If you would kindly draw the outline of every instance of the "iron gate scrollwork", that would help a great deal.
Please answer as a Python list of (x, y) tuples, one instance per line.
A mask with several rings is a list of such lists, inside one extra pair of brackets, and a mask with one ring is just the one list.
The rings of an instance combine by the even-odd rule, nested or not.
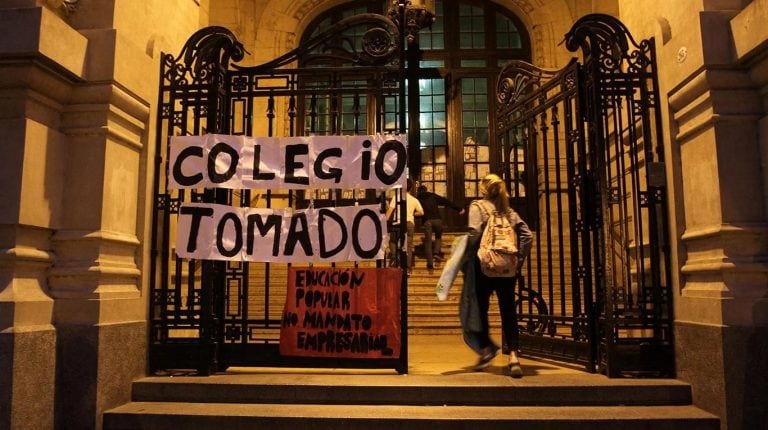
[(532, 299), (523, 301), (519, 315), (525, 353), (579, 363), (612, 376), (674, 376), (671, 284), (663, 146), (654, 43), (652, 39), (636, 42), (621, 22), (608, 15), (592, 14), (577, 21), (565, 37), (566, 46), (570, 51), (582, 50), (583, 64), (575, 60), (559, 71), (547, 71), (523, 62), (511, 63), (500, 73), (497, 88), (497, 138), (502, 148), (506, 180), (522, 214), (536, 231), (533, 249), (525, 267)]
[[(511, 62), (500, 74), (497, 89), (496, 137), (503, 151), (503, 171), (516, 208), (536, 232), (532, 254), (525, 266), (527, 289), (519, 291), (519, 314), (524, 353), (569, 361), (615, 376), (640, 375), (671, 376), (674, 372), (671, 287), (662, 136), (653, 39), (637, 43), (619, 21), (606, 15), (589, 15), (579, 20), (565, 37), (568, 50), (582, 49), (584, 62), (573, 61), (559, 71), (545, 71), (523, 62)], [(162, 56), (155, 164), (150, 311), (150, 368), (192, 368), (204, 375), (233, 365), (281, 365), (344, 366), (338, 361), (288, 359), (277, 354), (281, 304), (285, 291), (286, 265), (185, 260), (175, 258), (171, 239), (182, 202), (211, 202), (246, 207), (272, 207), (286, 202), (295, 207), (385, 202), (375, 190), (321, 190), (283, 195), (274, 190), (168, 190), (165, 176), (169, 136), (213, 133), (267, 136), (318, 134), (363, 134), (405, 131), (405, 72), (400, 25), (384, 15), (364, 14), (349, 18), (282, 57), (255, 67), (229, 65), (244, 58), (243, 46), (225, 28), (209, 26), (191, 37), (178, 57)], [(404, 281), (402, 299), (403, 353), (398, 361), (350, 363), (360, 367), (407, 367), (407, 301)]]
[[(229, 30), (221, 27), (207, 27), (192, 35), (178, 57), (166, 54), (162, 56), (155, 168), (150, 311), (150, 370), (193, 369), (204, 375), (236, 365), (339, 367), (386, 367), (407, 371), (406, 283), (403, 279), (401, 306), (403, 348), (399, 358), (370, 360), (358, 359), (324, 359), (280, 356), (278, 348), (288, 264), (198, 261), (175, 257), (172, 237), (182, 202), (211, 202), (241, 207), (322, 206), (381, 203), (383, 208), (384, 196), (374, 190), (314, 190), (303, 193), (274, 190), (169, 190), (166, 175), (170, 136), (212, 133), (257, 136), (283, 136), (394, 133), (404, 131), (401, 99), (404, 80), (400, 24), (384, 15), (362, 14), (344, 20), (293, 51), (262, 65), (247, 67), (229, 64), (243, 59), (244, 49)], [(386, 262), (378, 261), (364, 264), (381, 266)]]

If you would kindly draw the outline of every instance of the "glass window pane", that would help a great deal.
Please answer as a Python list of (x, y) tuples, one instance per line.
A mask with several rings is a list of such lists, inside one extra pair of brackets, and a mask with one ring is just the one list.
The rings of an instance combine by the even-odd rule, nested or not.
[(446, 116), (445, 112), (437, 111), (434, 114), (434, 127), (437, 129), (445, 129), (446, 127)]
[(433, 135), (430, 130), (422, 130), (420, 133), (420, 138), (421, 146), (422, 148), (434, 146), (434, 142)]
[(429, 111), (433, 110), (433, 106), (432, 97), (428, 96), (421, 96), (420, 99), (420, 111), (425, 111), (425, 110)]
[(471, 129), (475, 124), (475, 113), (471, 111), (465, 111), (463, 114), (463, 125), (465, 128), (469, 128)]
[(432, 43), (433, 49), (445, 49), (445, 43), (444, 36), (441, 35), (440, 37), (433, 37), (433, 39)]
[(476, 99), (476, 109), (480, 110), (485, 111), (487, 112), (488, 108), (488, 101), (487, 97), (481, 97)]
[(460, 35), (460, 39), (459, 43), (461, 48), (471, 48), (472, 46), (472, 35), (468, 33), (463, 33), (461, 34)]
[(445, 67), (445, 62), (442, 60), (427, 60), (423, 61), (420, 61), (420, 67), (423, 68), (438, 68)]
[(487, 86), (487, 78), (476, 77), (478, 78), (462, 78), (461, 83), (462, 113), (462, 133), (464, 141), (463, 149), (464, 161), (464, 190), (466, 198), (479, 197), (479, 182), (489, 171), (490, 152), (488, 146), (489, 142), (487, 101), (488, 95), (486, 90)]
[(437, 99), (433, 99), (433, 109), (438, 112), (446, 112), (446, 106), (445, 99), (446, 98), (442, 97)]
[[(419, 79), (420, 97), (420, 129), (422, 138), (421, 142), (421, 146), (446, 145), (444, 137), (447, 125), (445, 108), (446, 104), (445, 99), (445, 83), (443, 79)], [(438, 140), (433, 137), (439, 133), (442, 135)]]
[[(475, 93), (475, 79), (465, 79), (463, 80), (462, 81), (462, 94), (467, 96), (467, 99), (471, 98), (471, 95)], [(463, 100), (466, 97), (462, 97)]]
[[(446, 104), (445, 83), (444, 79), (423, 79), (419, 81), (420, 91), (420, 110), (421, 114), (420, 147), (421, 168), (418, 172), (420, 183), (430, 189), (439, 190), (440, 195), (448, 195), (447, 184), (447, 152), (445, 147), (447, 143), (446, 137), (447, 133), (446, 114), (445, 108)], [(429, 120), (424, 122), (425, 118)]]
[(513, 21), (500, 13), (496, 13), (495, 17), (496, 33), (496, 47), (504, 49), (513, 48), (521, 48), (521, 41), (519, 32)]
[(476, 59), (474, 60), (461, 60), (461, 67), (485, 67), (486, 65), (486, 61), (481, 59)]
[(484, 8), (481, 6), (472, 6), (461, 2), (459, 9), (459, 34), (460, 32), (459, 45), (459, 49), (477, 49), (485, 47), (485, 39)]
[(446, 146), (447, 144), (447, 140), (446, 136), (447, 134), (445, 130), (436, 130), (433, 134), (434, 141), (433, 139), (433, 141), (435, 146)]
[(430, 129), (435, 127), (434, 121), (434, 117), (433, 113), (429, 112), (422, 112), (420, 116), (420, 119), (421, 127), (425, 127)]
[(443, 1), (439, 0), (435, 2), (435, 20), (430, 27), (422, 29), (419, 33), (419, 47), (424, 50), (431, 50), (444, 49), (445, 45), (444, 40), (445, 37), (444, 26)]

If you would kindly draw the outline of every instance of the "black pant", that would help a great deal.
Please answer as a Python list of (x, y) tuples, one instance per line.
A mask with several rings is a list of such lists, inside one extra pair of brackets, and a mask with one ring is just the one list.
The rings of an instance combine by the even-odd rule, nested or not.
[[(442, 245), (442, 241), (443, 224), (441, 219), (429, 219), (424, 222), (424, 249), (428, 267), (433, 267), (433, 255), (436, 253), (440, 253)], [(433, 233), (434, 235), (434, 242), (433, 239)]]
[[(401, 227), (388, 227), (390, 232), (389, 252), (390, 258), (390, 266), (395, 260), (395, 255), (398, 254), (402, 246), (404, 236), (406, 241), (407, 260), (406, 267), (410, 269), (413, 268), (414, 263), (413, 258), (413, 248), (414, 250), (413, 239), (415, 228), (414, 222), (407, 222), (405, 236), (402, 232), (398, 233)], [(398, 237), (400, 241), (398, 243)]]
[(507, 354), (511, 351), (517, 352), (519, 348), (519, 330), (517, 322), (515, 296), (514, 291), (516, 284), (516, 278), (502, 277), (487, 277), (481, 271), (479, 262), (475, 259), (477, 278), (476, 291), (482, 326), (481, 339), (482, 347), (495, 346), (490, 337), (489, 330), (488, 315), (491, 294), (495, 292), (498, 300), (502, 326), (502, 353)]

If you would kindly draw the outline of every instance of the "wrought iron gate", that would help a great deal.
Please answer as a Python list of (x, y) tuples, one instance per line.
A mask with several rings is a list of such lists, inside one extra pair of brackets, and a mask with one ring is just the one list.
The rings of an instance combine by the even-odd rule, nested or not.
[(612, 376), (673, 376), (672, 309), (663, 150), (654, 43), (652, 39), (636, 43), (623, 24), (611, 16), (595, 14), (578, 20), (566, 36), (566, 47), (573, 52), (581, 48), (584, 64), (575, 60), (559, 71), (545, 71), (523, 62), (510, 63), (499, 75), (498, 86), (497, 138), (503, 148), (506, 178), (520, 211), (536, 232), (533, 250), (526, 269), (529, 286), (541, 296), (541, 300), (522, 302), (519, 316), (525, 353), (579, 363)]
[[(405, 131), (402, 32), (394, 18), (373, 14), (363, 14), (346, 19), (297, 49), (257, 67), (241, 67), (229, 64), (243, 59), (244, 49), (231, 32), (219, 26), (202, 29), (191, 37), (178, 57), (164, 55), (162, 59), (155, 163), (154, 214), (152, 238), (150, 317), (150, 366), (152, 370), (187, 368), (206, 374), (235, 365), (338, 367), (387, 367), (407, 372), (407, 310), (405, 276), (401, 296), (402, 348), (399, 359), (360, 360), (303, 359), (280, 356), (278, 350), (283, 300), (286, 289), (287, 264), (200, 261), (175, 258), (172, 238), (180, 205), (186, 202), (209, 202), (246, 207), (276, 207), (287, 204), (295, 207), (361, 204), (384, 203), (384, 197), (373, 190), (324, 190), (280, 194), (274, 190), (169, 190), (166, 181), (169, 136), (213, 133), (256, 136), (281, 136), (367, 134)], [(292, 67), (300, 58), (303, 64)]]
[[(537, 234), (525, 271), (529, 290), (522, 291), (519, 313), (525, 353), (583, 364), (590, 371), (602, 371), (611, 376), (671, 376), (674, 372), (671, 289), (662, 137), (653, 39), (636, 42), (618, 20), (604, 15), (589, 15), (576, 22), (566, 37), (568, 50), (582, 49), (584, 62), (574, 61), (559, 71), (544, 71), (524, 62), (512, 62), (500, 73), (497, 90), (496, 137), (503, 151), (503, 170), (516, 206)], [(150, 315), (150, 365), (152, 369), (191, 368), (204, 375), (233, 365), (393, 367), (404, 373), (407, 369), (407, 292), (405, 278), (401, 290), (402, 352), (397, 360), (305, 360), (279, 356), (278, 344), (286, 271), (285, 264), (199, 261), (176, 259), (171, 244), (180, 205), (186, 202), (211, 202), (247, 207), (347, 205), (385, 201), (373, 190), (322, 190), (281, 194), (274, 190), (168, 190), (165, 177), (169, 136), (211, 133), (280, 136), (405, 132), (405, 67), (402, 30), (390, 17), (365, 13), (347, 19), (292, 52), (257, 67), (239, 67), (229, 62), (243, 59), (243, 46), (223, 27), (210, 27), (193, 34), (178, 57), (163, 55), (158, 110), (152, 243)], [(303, 57), (300, 67), (289, 67)]]

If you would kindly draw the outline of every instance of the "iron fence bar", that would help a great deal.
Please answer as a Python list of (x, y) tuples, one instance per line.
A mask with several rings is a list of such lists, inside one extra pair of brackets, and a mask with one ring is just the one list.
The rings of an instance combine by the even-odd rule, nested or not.
[[(555, 131), (554, 136), (554, 153), (556, 193), (557, 199), (556, 203), (557, 235), (559, 237), (558, 244), (559, 274), (560, 286), (561, 315), (566, 313), (565, 270), (565, 239), (562, 200), (561, 153), (560, 128), (561, 122), (559, 116), (558, 104), (553, 106), (553, 112), (551, 125)], [(560, 93), (565, 93), (566, 89), (561, 86)], [(565, 103), (566, 98), (564, 97), (561, 103)]]
[[(549, 132), (550, 128), (547, 123), (548, 119), (548, 109), (544, 108), (539, 116), (539, 125), (541, 136), (541, 140), (543, 167), (543, 177), (544, 189), (543, 193), (544, 205), (544, 210), (547, 215), (544, 222), (546, 226), (546, 245), (547, 291), (549, 309), (553, 309), (554, 301), (554, 281), (552, 275), (554, 271), (553, 262), (552, 246), (553, 242), (552, 227), (551, 183), (550, 182), (550, 159), (549, 155), (550, 151)], [(544, 101), (547, 97), (547, 93), (542, 92), (540, 101)]]
[(588, 142), (589, 125), (586, 109), (586, 90), (587, 82), (584, 78), (583, 66), (575, 64), (574, 80), (581, 85), (577, 85), (576, 121), (580, 124), (578, 136), (576, 140), (577, 166), (578, 174), (580, 179), (578, 192), (580, 205), (579, 216), (581, 223), (581, 266), (575, 267), (577, 279), (581, 279), (581, 285), (583, 289), (575, 288), (575, 293), (581, 295), (573, 301), (581, 306), (583, 298), (583, 309), (577, 309), (580, 315), (585, 315), (587, 320), (586, 335), (590, 342), (588, 369), (595, 372), (597, 359), (597, 348), (598, 338), (597, 333), (595, 293), (592, 288), (591, 251), (591, 233), (592, 229), (591, 220), (593, 183), (589, 167), (589, 158), (590, 154)]
[[(618, 242), (621, 246), (621, 268), (622, 282), (621, 286), (625, 291), (620, 295), (624, 302), (620, 304), (623, 310), (633, 308), (633, 292), (632, 269), (637, 263), (632, 261), (633, 255), (642, 249), (642, 235), (638, 235), (638, 225), (642, 223), (641, 214), (638, 210), (638, 205), (630, 205), (628, 196), (638, 196), (640, 191), (639, 185), (631, 175), (630, 187), (627, 186), (627, 155), (629, 159), (629, 170), (637, 168), (633, 133), (634, 122), (631, 116), (631, 97), (627, 98), (628, 119), (625, 126), (624, 121), (622, 96), (612, 96), (613, 101), (615, 137), (614, 141), (618, 188), (614, 204), (618, 206), (619, 214), (619, 221), (620, 235)], [(630, 242), (634, 234), (639, 240), (636, 248), (633, 252)], [(629, 228), (630, 219), (634, 224), (632, 233)], [(629, 135), (626, 143), (623, 138), (625, 131)], [(625, 150), (628, 144), (630, 148)], [(637, 273), (641, 274), (642, 270)]]
[[(636, 243), (635, 256), (637, 261), (636, 268), (638, 274), (637, 291), (633, 292), (638, 294), (638, 303), (634, 302), (631, 273), (626, 273), (628, 289), (626, 296), (627, 304), (631, 309), (636, 305), (641, 305), (640, 298), (645, 281), (645, 268), (644, 255), (645, 241), (642, 227), (643, 223), (642, 206), (639, 199), (642, 194), (639, 172), (641, 167), (641, 163), (638, 157), (638, 138), (636, 132), (636, 119), (634, 115), (635, 106), (632, 94), (627, 94), (627, 104), (626, 111), (629, 118), (627, 122), (629, 146), (630, 168), (633, 173), (631, 177), (632, 183), (632, 192), (635, 197), (632, 207), (634, 211)], [(625, 214), (629, 212), (627, 198), (621, 199)], [(625, 184), (621, 192), (624, 197), (628, 195)], [(623, 151), (625, 146), (623, 141), (617, 143)], [(629, 228), (625, 225), (625, 236), (629, 236)], [(622, 172), (627, 172), (626, 165), (621, 164)], [(625, 156), (622, 152), (622, 163)], [(646, 158), (645, 163), (649, 162)], [(630, 254), (628, 249), (626, 253)]]
[[(291, 75), (287, 79), (287, 89), (257, 88), (265, 82), (253, 73), (240, 69), (228, 76), (227, 86), (218, 85), (215, 91), (207, 85), (194, 84), (185, 86), (185, 90), (194, 85), (194, 90), (189, 92), (177, 91), (185, 111), (183, 115), (190, 114), (191, 135), (206, 127), (205, 132), (221, 132), (225, 129), (243, 134), (253, 129), (252, 114), (256, 97), (268, 96), (267, 111), (268, 135), (275, 135), (278, 97), (289, 96), (288, 108), (289, 134), (295, 135), (301, 115), (297, 114), (298, 97), (306, 97), (308, 101), (301, 109), (308, 109), (306, 127), (318, 132), (341, 132), (344, 126), (345, 97), (353, 97), (354, 111), (353, 116), (354, 128), (359, 131), (360, 123), (360, 99), (361, 95), (380, 94), (383, 102), (388, 93), (395, 93), (404, 87), (405, 73), (399, 73), (401, 85), (388, 87), (389, 83), (375, 87), (376, 80), (384, 82), (389, 72), (379, 67), (363, 85), (332, 85), (329, 91), (316, 88), (300, 89), (298, 85), (300, 76), (311, 77), (308, 73)], [(228, 347), (233, 344), (249, 346), (249, 340), (268, 342), (266, 338), (251, 337), (249, 330), (257, 324), (268, 329), (280, 326), (279, 318), (270, 318), (271, 301), (268, 297), (272, 289), (272, 265), (265, 264), (264, 292), (266, 297), (263, 304), (264, 317), (252, 320), (248, 303), (250, 292), (247, 286), (250, 264), (226, 264), (221, 266), (205, 263), (202, 278), (198, 311), (207, 312), (213, 302), (214, 310), (195, 323), (200, 323), (199, 342), (205, 350), (209, 338), (215, 339), (214, 344), (226, 346), (221, 352), (222, 361), (217, 361), (216, 350), (208, 354), (197, 354), (201, 362), (208, 363), (213, 356), (214, 368), (218, 370), (232, 363), (265, 363), (264, 358), (250, 361), (232, 356), (234, 350)], [(249, 204), (251, 194), (247, 191), (239, 193), (223, 193), (207, 191), (202, 200), (230, 204), (236, 196), (241, 207)], [(407, 349), (403, 349), (402, 360), (395, 365), (402, 371), (407, 371)], [(339, 83), (343, 76), (352, 76), (336, 70), (331, 83)], [(380, 366), (384, 363), (392, 364), (391, 360), (377, 360), (361, 367)], [(267, 190), (266, 205), (272, 207), (272, 192)], [(199, 374), (209, 373), (210, 366), (200, 365)], [(200, 279), (191, 275), (188, 284), (194, 287)], [(294, 205), (294, 192), (288, 192), (289, 205)], [(206, 288), (213, 282), (221, 287), (216, 291)], [(383, 122), (374, 121), (374, 125), (382, 129)], [(403, 324), (403, 333), (407, 334), (407, 320)], [(299, 363), (303, 360), (286, 360), (285, 362)], [(399, 121), (398, 126), (405, 126), (405, 121)], [(404, 347), (408, 343), (404, 337)], [(243, 130), (238, 129), (242, 122)]]
[[(585, 90), (589, 96), (587, 105), (588, 115), (599, 127), (591, 134), (600, 153), (593, 157), (596, 175), (604, 175), (606, 179), (597, 178), (599, 206), (603, 215), (612, 216), (610, 199), (619, 200), (619, 209), (634, 216), (632, 230), (625, 230), (625, 235), (634, 234), (635, 238), (614, 236), (610, 223), (602, 222), (602, 228), (595, 230), (595, 270), (601, 341), (600, 365), (611, 377), (623, 374), (669, 375), (674, 373), (672, 344), (656, 340), (656, 335), (665, 336), (671, 317), (661, 313), (663, 308), (671, 313), (671, 303), (661, 304), (660, 295), (671, 295), (669, 285), (662, 285), (661, 270), (669, 271), (669, 254), (663, 256), (656, 250), (668, 240), (657, 228), (667, 231), (666, 218), (658, 219), (666, 208), (658, 206), (659, 201), (664, 201), (664, 177), (654, 177), (664, 167), (654, 162), (653, 151), (661, 153), (660, 113), (655, 105), (658, 101), (658, 81), (655, 72), (655, 56), (653, 39), (636, 43), (623, 24), (610, 16), (594, 14), (581, 18), (566, 36), (566, 47), (573, 52), (581, 47), (585, 60), (588, 81)], [(637, 295), (642, 300), (634, 310), (630, 299), (628, 308), (615, 294), (619, 286), (606, 284), (605, 275), (615, 269), (615, 262), (605, 252), (605, 246), (616, 247), (607, 240), (634, 240), (636, 245), (630, 254), (629, 244), (621, 243), (627, 258), (635, 257)], [(619, 129), (614, 137), (617, 175), (617, 199), (613, 199), (610, 176), (611, 124), (604, 119), (614, 114), (614, 127)], [(623, 115), (626, 111), (628, 143), (623, 143)], [(651, 339), (641, 329), (649, 325), (655, 328)], [(631, 288), (633, 283), (631, 272), (627, 272), (626, 287)], [(635, 128), (642, 123), (642, 143)], [(633, 97), (639, 89), (640, 97), (636, 104)], [(624, 172), (623, 161), (629, 164), (629, 172)], [(644, 174), (646, 191), (640, 177)], [(632, 311), (622, 315), (623, 308)], [(649, 138), (655, 131), (656, 139)], [(640, 143), (645, 153), (640, 154)], [(599, 220), (600, 212), (594, 215)], [(637, 360), (641, 354), (645, 359)]]

